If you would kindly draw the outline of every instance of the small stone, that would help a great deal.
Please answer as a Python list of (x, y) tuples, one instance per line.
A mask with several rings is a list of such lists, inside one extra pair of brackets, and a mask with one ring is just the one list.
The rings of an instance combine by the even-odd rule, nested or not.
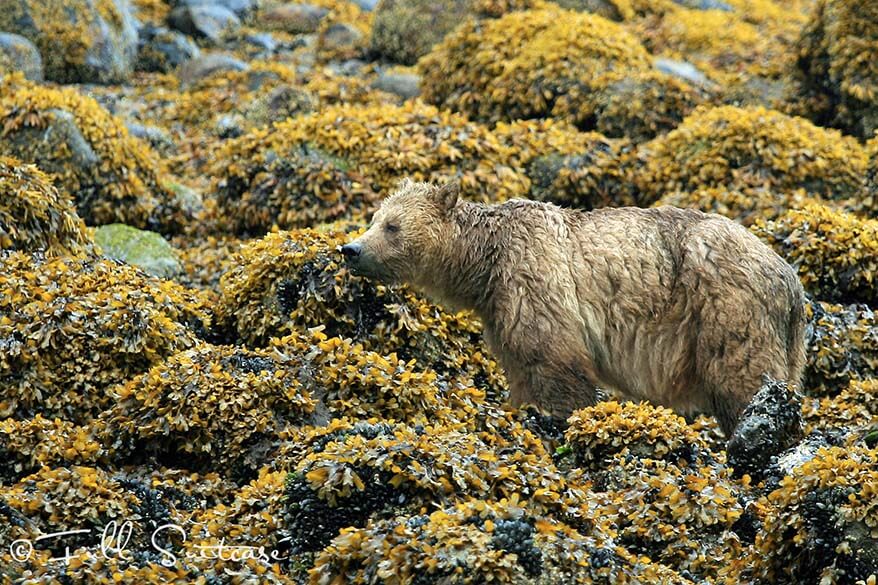
[(668, 75), (676, 77), (694, 85), (702, 87), (710, 87), (716, 85), (692, 64), (684, 61), (679, 61), (660, 57), (655, 59), (654, 63), (657, 70)]
[(322, 50), (333, 51), (348, 49), (355, 47), (362, 41), (363, 37), (362, 33), (353, 26), (346, 23), (337, 23), (328, 27), (321, 37), (320, 42)]
[(421, 92), (420, 88), (421, 76), (416, 74), (408, 73), (404, 73), (382, 72), (372, 84), (373, 88), (395, 94), (405, 99), (410, 99), (419, 96)]
[(675, 3), (690, 9), (699, 10), (717, 10), (727, 12), (734, 12), (734, 8), (732, 6), (721, 0), (674, 0)]
[(230, 139), (239, 137), (244, 133), (245, 121), (242, 115), (238, 114), (224, 114), (216, 121), (216, 133), (219, 138), (226, 139)]
[(177, 31), (172, 31), (162, 27), (148, 26), (141, 28), (137, 63), (135, 68), (139, 71), (152, 72), (168, 72), (176, 68), (185, 62), (198, 57), (200, 53), (198, 46), (187, 36)]
[(171, 27), (191, 36), (204, 38), (214, 44), (219, 44), (227, 34), (234, 32), (241, 26), (241, 20), (230, 10), (221, 6), (209, 5), (187, 7), (178, 7), (171, 12), (168, 17), (168, 22)]
[(136, 266), (140, 268), (150, 275), (162, 278), (169, 278), (181, 272), (182, 268), (171, 245), (159, 234), (134, 228), (124, 224), (111, 224), (97, 227), (94, 237), (104, 256)]
[(135, 122), (127, 122), (126, 127), (131, 135), (147, 142), (154, 148), (159, 151), (165, 153), (173, 152), (176, 146), (169, 134), (163, 129), (155, 126), (142, 125)]
[(242, 17), (254, 9), (254, 4), (253, 0), (177, 0), (171, 2), (172, 6), (177, 7), (214, 6), (218, 6), (234, 12), (237, 16)]
[(246, 35), (244, 38), (245, 42), (266, 52), (271, 53), (277, 49), (278, 43), (270, 33), (252, 33)]
[(363, 10), (368, 12), (374, 10), (380, 0), (354, 0), (355, 4), (356, 4)]
[(181, 66), (178, 72), (178, 76), (181, 82), (184, 86), (191, 85), (202, 79), (223, 71), (245, 71), (250, 68), (245, 62), (241, 61), (230, 55), (222, 53), (213, 53), (196, 58), (188, 61)]
[(45, 0), (6, 0), (0, 3), (0, 30), (11, 32), (26, 38), (39, 50), (46, 79), (60, 83), (96, 83), (105, 84), (124, 83), (130, 76), (136, 56), (138, 39), (135, 18), (128, 0), (64, 0), (62, 9), (52, 9), (53, 2)]
[(341, 62), (332, 62), (327, 65), (333, 74), (349, 77), (357, 76), (361, 75), (366, 64), (362, 59), (349, 59)]
[(259, 20), (262, 25), (275, 30), (280, 30), (294, 34), (304, 34), (316, 32), (323, 18), (329, 13), (328, 9), (314, 5), (289, 3), (276, 6), (265, 11), (260, 15)]

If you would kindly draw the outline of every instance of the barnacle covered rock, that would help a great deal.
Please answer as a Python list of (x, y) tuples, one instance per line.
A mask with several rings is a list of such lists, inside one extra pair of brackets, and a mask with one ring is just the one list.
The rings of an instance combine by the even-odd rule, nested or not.
[(469, 497), (519, 497), (531, 499), (536, 508), (558, 508), (565, 483), (559, 472), (547, 461), (548, 456), (538, 438), (520, 427), (509, 428), (504, 432), (467, 432), (462, 428), (418, 425), (414, 427), (398, 424), (344, 424), (332, 425), (330, 433), (321, 430), (307, 439), (308, 450), (292, 469), (287, 481), (285, 521), (294, 550), (317, 550), (323, 547), (345, 526), (363, 526), (372, 515), (409, 510), (415, 510)]
[(68, 88), (52, 89), (25, 83), (0, 84), (0, 122), (2, 126), (0, 151), (28, 162), (36, 163), (52, 177), (58, 187), (74, 198), (80, 216), (89, 224), (120, 222), (146, 229), (165, 232), (177, 230), (186, 218), (174, 194), (163, 182), (161, 176), (164, 171), (158, 157), (145, 143), (131, 137), (122, 122), (108, 113), (94, 100)]
[(806, 306), (809, 323), (808, 328), (807, 361), (803, 383), (803, 388), (807, 394), (815, 396), (832, 395), (847, 387), (849, 382), (878, 378), (878, 324), (874, 313), (867, 305), (838, 305), (822, 302), (809, 302)]
[(514, 497), (491, 501), (474, 500), (437, 510), (431, 514), (417, 513), (370, 521), (365, 528), (346, 528), (317, 557), (310, 573), (310, 585), (328, 585), (332, 583), (446, 583), (456, 585), (471, 585), (487, 582), (505, 584), (550, 583), (592, 584), (596, 585), (650, 583), (673, 583), (683, 585), (692, 583), (672, 570), (626, 551), (605, 534), (583, 532), (554, 518), (534, 513), (526, 502)]
[(423, 300), (404, 287), (388, 287), (351, 274), (342, 266), (337, 247), (346, 242), (349, 236), (336, 230), (323, 233), (313, 230), (274, 233), (244, 246), (231, 263), (232, 269), (222, 277), (220, 317), (242, 341), (251, 345), (264, 345), (271, 338), (322, 326), (326, 335), (351, 339), (365, 349), (384, 355), (394, 353), (405, 362), (415, 358), (422, 368), (431, 368), (443, 373), (469, 369), (471, 376), (483, 378), (482, 383), (494, 383), (495, 367), (486, 360), (469, 364), (474, 354), (485, 353), (481, 346), (479, 325), (464, 313), (451, 314)]
[(860, 219), (852, 214), (836, 211), (824, 205), (811, 204), (801, 209), (792, 209), (773, 221), (759, 222), (752, 228), (754, 233), (770, 245), (791, 264), (797, 268), (800, 279), (806, 290), (818, 298), (828, 301), (848, 303), (864, 303), (874, 306), (878, 301), (878, 292), (876, 280), (878, 265), (878, 221)]
[(611, 457), (625, 449), (631, 456), (674, 461), (681, 459), (692, 462), (703, 453), (708, 454), (706, 443), (696, 430), (686, 423), (685, 419), (669, 409), (642, 403), (606, 401), (574, 412), (568, 421), (569, 425), (565, 436), (579, 464), (592, 468), (603, 467)]
[(135, 268), (104, 259), (69, 257), (47, 259), (42, 256), (15, 252), (0, 254), (0, 386), (0, 416), (30, 417), (38, 413), (77, 421), (89, 418), (113, 402), (108, 387), (129, 379), (195, 342), (197, 333), (209, 323), (209, 316), (198, 295), (173, 283), (149, 278)]
[[(290, 167), (298, 165), (315, 174), (312, 178), (312, 197), (334, 203), (345, 186), (339, 169), (375, 192), (391, 190), (401, 178), (440, 182), (459, 176), (463, 194), (469, 198), (494, 201), (522, 195), (527, 192), (528, 180), (510, 166), (512, 154), (487, 127), (469, 121), (464, 117), (418, 102), (406, 102), (400, 106), (380, 105), (342, 105), (327, 107), (317, 113), (279, 123), (269, 130), (258, 130), (228, 143), (216, 155), (216, 161), (209, 173), (227, 184), (239, 179), (252, 191), (256, 185), (250, 183), (266, 162), (264, 153), (281, 158), (290, 156)], [(315, 152), (319, 159), (309, 161), (308, 152)], [(306, 156), (295, 157), (304, 147)], [(285, 164), (278, 160), (274, 166)]]
[(59, 193), (46, 175), (33, 165), (27, 165), (13, 158), (0, 156), (0, 249), (9, 250), (33, 251), (42, 250), (51, 255), (83, 252), (91, 241), (84, 224), (77, 214), (70, 197), (65, 193)]
[(53, 467), (64, 465), (87, 465), (96, 463), (103, 454), (101, 445), (95, 440), (89, 428), (75, 425), (60, 419), (47, 419), (38, 414), (34, 419), (24, 420), (6, 419), (0, 423), (0, 458), (6, 463), (0, 471), (0, 484), (8, 484), (18, 482), (24, 476), (32, 474), (44, 466)]
[(804, 109), (817, 123), (834, 126), (864, 139), (871, 138), (878, 126), (878, 53), (874, 40), (878, 34), (878, 9), (874, 4), (845, 0), (819, 0), (811, 12), (810, 20), (802, 31), (798, 46), (797, 70)]
[(474, 118), (489, 121), (550, 117), (563, 118), (582, 128), (592, 129), (596, 112), (589, 100), (590, 94), (611, 80), (610, 73), (631, 74), (650, 70), (649, 56), (637, 39), (618, 25), (594, 14), (573, 12), (557, 9), (511, 12), (497, 20), (475, 21), (460, 26), (419, 63), (423, 78), (422, 91), (425, 100), (466, 114)]
[(752, 478), (759, 478), (770, 462), (771, 458), (786, 450), (802, 438), (801, 400), (799, 395), (785, 383), (765, 377), (761, 388), (753, 397), (740, 417), (738, 424), (729, 440), (727, 447), (728, 460), (737, 475), (749, 474)]
[(878, 540), (875, 536), (878, 525), (878, 452), (857, 447), (849, 448), (832, 447), (819, 450), (814, 458), (793, 470), (792, 474), (781, 481), (780, 487), (767, 496), (768, 504), (764, 526), (757, 535), (754, 555), (749, 559), (756, 582), (786, 584), (848, 583), (865, 582), (878, 574)]
[(47, 79), (63, 83), (83, 82), (116, 83), (126, 80), (130, 75), (137, 48), (136, 23), (129, 4), (126, 0), (10, 0), (0, 14), (0, 30), (13, 31), (31, 40), (40, 49)]
[(160, 461), (198, 471), (218, 470), (233, 478), (250, 476), (264, 464), (263, 460), (278, 441), (278, 435), (288, 424), (299, 423), (313, 411), (314, 405), (309, 393), (307, 373), (294, 356), (284, 355), (278, 351), (256, 350), (200, 344), (193, 348), (175, 355), (125, 384), (112, 389), (113, 403), (95, 422), (96, 433), (111, 452), (119, 459), (155, 458)]
[(639, 156), (641, 164), (635, 171), (633, 178), (644, 203), (651, 203), (666, 193), (678, 191), (688, 192), (707, 187), (741, 188), (766, 187), (776, 190), (803, 189), (809, 194), (833, 200), (850, 200), (852, 207), (859, 211), (872, 211), (878, 203), (864, 193), (862, 177), (866, 171), (867, 154), (853, 138), (844, 137), (837, 131), (820, 128), (807, 121), (762, 108), (723, 107), (699, 108), (676, 129), (641, 146)]

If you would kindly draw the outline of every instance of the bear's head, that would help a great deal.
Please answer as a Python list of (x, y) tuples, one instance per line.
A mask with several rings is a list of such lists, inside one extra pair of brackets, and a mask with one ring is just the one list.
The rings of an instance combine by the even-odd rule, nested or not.
[(429, 266), (429, 262), (440, 256), (451, 226), (451, 211), (457, 203), (460, 185), (455, 181), (439, 186), (405, 179), (395, 192), (385, 199), (374, 215), (367, 231), (355, 240), (341, 247), (341, 251), (353, 273), (389, 283), (405, 282), (417, 284)]

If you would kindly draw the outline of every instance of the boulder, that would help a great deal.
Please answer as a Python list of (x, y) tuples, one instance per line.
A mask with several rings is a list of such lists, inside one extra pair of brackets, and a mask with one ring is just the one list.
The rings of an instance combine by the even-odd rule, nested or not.
[(62, 83), (123, 83), (131, 74), (137, 51), (136, 21), (127, 0), (8, 0), (0, 14), (0, 30), (13, 31), (33, 42), (41, 54), (46, 79)]

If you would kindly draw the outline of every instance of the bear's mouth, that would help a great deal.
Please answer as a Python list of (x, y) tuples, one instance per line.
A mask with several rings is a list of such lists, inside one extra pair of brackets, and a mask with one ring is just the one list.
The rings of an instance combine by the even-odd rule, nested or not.
[(352, 275), (380, 281), (385, 283), (389, 283), (393, 281), (392, 275), (385, 269), (375, 263), (370, 261), (366, 256), (361, 255), (356, 257), (346, 258), (346, 265), (349, 271)]

